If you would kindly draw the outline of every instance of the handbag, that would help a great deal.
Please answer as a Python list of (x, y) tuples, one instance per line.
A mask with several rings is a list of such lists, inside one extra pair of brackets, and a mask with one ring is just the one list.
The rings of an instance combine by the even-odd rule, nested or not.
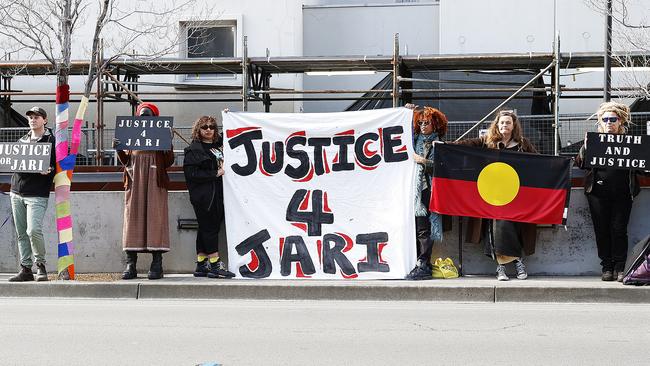
[(451, 258), (448, 257), (443, 260), (442, 258), (437, 258), (434, 262), (432, 269), (432, 274), (433, 278), (449, 279), (454, 278), (458, 278), (459, 276), (458, 271), (453, 262)]

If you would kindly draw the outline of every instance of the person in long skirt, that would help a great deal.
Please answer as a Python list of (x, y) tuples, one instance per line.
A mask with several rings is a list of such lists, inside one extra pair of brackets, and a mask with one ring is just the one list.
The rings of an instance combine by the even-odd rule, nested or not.
[[(168, 215), (168, 196), (169, 180), (166, 169), (172, 165), (174, 161), (173, 147), (166, 151), (117, 150), (118, 159), (124, 167), (124, 179), (125, 195), (123, 237), (123, 249), (126, 254), (126, 268), (122, 275), (125, 280), (136, 278), (137, 274), (136, 266), (139, 253), (152, 253), (152, 260), (148, 274), (148, 278), (152, 280), (163, 278), (162, 254), (170, 250)], [(136, 116), (159, 116), (158, 107), (151, 103), (143, 103), (137, 106)], [(120, 142), (114, 139), (114, 147)]]
[[(516, 222), (505, 220), (492, 220), (471, 218), (468, 222), (468, 233), (472, 233), (470, 241), (483, 240), (485, 254), (495, 259), (497, 263), (496, 276), (499, 281), (509, 280), (506, 271), (505, 265), (514, 262), (517, 278), (523, 280), (528, 277), (522, 255), (532, 255), (535, 249), (536, 235), (536, 224)], [(514, 110), (502, 110), (497, 113), (486, 134), (479, 138), (462, 140), (457, 143), (461, 144), (489, 149), (498, 149), (522, 152), (537, 153), (537, 149), (523, 136), (521, 124)]]

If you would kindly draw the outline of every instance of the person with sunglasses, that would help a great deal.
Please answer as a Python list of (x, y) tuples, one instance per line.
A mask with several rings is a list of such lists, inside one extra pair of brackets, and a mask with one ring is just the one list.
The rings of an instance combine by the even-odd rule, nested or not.
[(415, 217), (417, 242), (416, 247), (418, 258), (415, 266), (406, 277), (407, 280), (425, 280), (432, 279), (431, 255), (434, 241), (442, 241), (442, 215), (428, 211), (431, 189), (431, 185), (433, 170), (433, 147), (435, 141), (439, 141), (447, 133), (447, 116), (437, 109), (429, 107), (418, 109), (412, 104), (405, 106), (414, 110), (413, 117), (414, 148), (415, 152), (414, 159), (416, 164), (415, 175)]
[[(122, 275), (122, 279), (127, 280), (137, 278), (137, 253), (152, 253), (152, 260), (148, 274), (148, 279), (153, 280), (163, 278), (162, 254), (170, 250), (168, 214), (168, 198), (169, 178), (166, 169), (172, 165), (174, 161), (173, 147), (166, 151), (124, 150), (117, 150), (117, 155), (124, 168), (125, 205), (124, 210), (123, 239), (123, 249), (126, 254), (126, 268)], [(140, 103), (136, 110), (136, 116), (159, 116), (159, 111), (157, 106), (151, 103)], [(119, 140), (113, 138), (113, 149), (119, 144)]]
[[(586, 133), (585, 142), (575, 159), (576, 166), (586, 170), (584, 181), (584, 191), (588, 202), (593, 224), (598, 254), (601, 262), (603, 281), (622, 281), (624, 277), (624, 269), (627, 258), (628, 240), (627, 229), (633, 202), (633, 198), (639, 194), (640, 188), (637, 176), (640, 172), (636, 170), (621, 170), (617, 169), (585, 168), (584, 159), (586, 148)], [(620, 134), (627, 133), (630, 111), (629, 106), (616, 102), (605, 102), (600, 105), (596, 114), (598, 118), (597, 127), (599, 133)]]
[(192, 128), (192, 142), (184, 151), (184, 159), (183, 168), (191, 203), (195, 212), (198, 224), (196, 243), (197, 260), (194, 276), (199, 277), (219, 278), (228, 279), (235, 276), (220, 259), (219, 255), (218, 240), (221, 223), (224, 217), (223, 194), (223, 186), (222, 177), (224, 173), (222, 147), (222, 139), (217, 130), (217, 122), (213, 116), (202, 116), (195, 121)]

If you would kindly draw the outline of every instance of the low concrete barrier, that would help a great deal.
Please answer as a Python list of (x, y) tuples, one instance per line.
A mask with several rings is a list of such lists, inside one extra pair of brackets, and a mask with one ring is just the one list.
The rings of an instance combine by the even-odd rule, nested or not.
[[(124, 264), (124, 256), (121, 249), (123, 216), (123, 192), (113, 191), (86, 192), (74, 191), (71, 196), (74, 223), (75, 265), (77, 272), (122, 272)], [(559, 226), (540, 227), (538, 231), (537, 250), (534, 255), (525, 259), (530, 275), (598, 275), (600, 271), (592, 225), (586, 199), (581, 188), (572, 189), (568, 224), (566, 228)], [(195, 241), (196, 231), (177, 229), (177, 219), (195, 219), (187, 191), (171, 191), (169, 195), (169, 211), (168, 216), (170, 231), (171, 251), (164, 255), (164, 268), (167, 273), (188, 273), (193, 271), (195, 260)], [(635, 200), (629, 227), (630, 246), (650, 233), (650, 189), (645, 187)], [(10, 219), (0, 230), (0, 272), (15, 272), (18, 266), (18, 257), (13, 224)], [(483, 248), (479, 245), (465, 243), (463, 247), (464, 274), (492, 274), (496, 268), (493, 261), (482, 254)], [(56, 267), (56, 235), (54, 215), (54, 199), (53, 194), (50, 199), (43, 230), (47, 243), (47, 255), (48, 269), (53, 272)], [(458, 220), (454, 218), (452, 232), (446, 232), (442, 243), (435, 243), (433, 253), (434, 257), (451, 257), (458, 264)], [(0, 225), (11, 212), (8, 195), (0, 195)], [(137, 269), (145, 274), (151, 261), (151, 255), (140, 254)], [(222, 226), (222, 239), (220, 243), (221, 257), (227, 257), (225, 230)]]

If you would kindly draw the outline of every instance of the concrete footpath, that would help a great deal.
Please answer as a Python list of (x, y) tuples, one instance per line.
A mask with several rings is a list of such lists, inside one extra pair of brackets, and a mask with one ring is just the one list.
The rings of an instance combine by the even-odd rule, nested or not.
[(217, 280), (205, 278), (197, 278), (184, 274), (171, 274), (160, 280), (150, 281), (145, 278), (127, 281), (102, 282), (60, 281), (17, 283), (6, 282), (12, 274), (0, 274), (0, 297), (41, 297), (131, 299), (257, 299), (280, 300), (353, 300), (396, 301), (416, 301), (487, 302), (609, 303), (650, 303), (650, 286), (641, 287), (625, 286), (617, 282), (602, 282), (599, 277), (532, 277), (523, 281), (512, 279), (506, 282), (499, 282), (493, 277), (467, 277), (445, 280), (415, 281), (391, 280), (357, 281), (291, 280)]

